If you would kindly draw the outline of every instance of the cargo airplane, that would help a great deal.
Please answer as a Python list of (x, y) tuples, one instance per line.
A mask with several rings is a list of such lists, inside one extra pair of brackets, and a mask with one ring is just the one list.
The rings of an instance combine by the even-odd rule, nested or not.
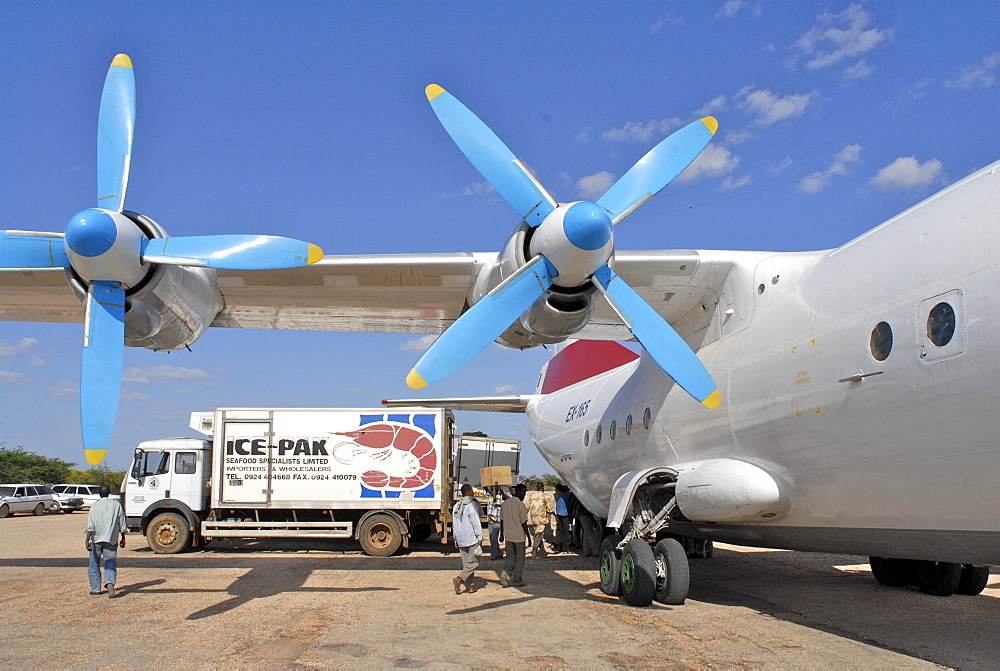
[[(697, 251), (617, 251), (613, 229), (687, 167), (710, 141), (718, 125), (711, 116), (695, 121), (659, 143), (595, 202), (559, 203), (480, 119), (439, 85), (426, 90), (431, 107), (461, 150), (521, 218), (501, 253), (327, 256), (317, 262), (311, 246), (262, 264), (219, 264), (219, 250), (169, 237), (149, 219), (112, 206), (96, 218), (134, 222), (141, 237), (119, 256), (129, 275), (88, 270), (109, 236), (77, 246), (74, 223), (64, 235), (7, 231), (0, 240), (0, 320), (93, 322), (98, 291), (110, 291), (118, 308), (114, 333), (128, 345), (167, 349), (185, 346), (211, 326), (441, 334), (406, 376), (411, 388), (421, 388), (454, 371), (494, 341), (515, 348), (554, 345), (534, 395), (422, 400), (418, 403), (464, 409), (525, 412), (537, 448), (609, 531), (601, 550), (601, 587), (630, 604), (683, 603), (689, 589), (688, 554), (707, 539), (776, 548), (869, 555), (876, 580), (887, 585), (915, 584), (931, 594), (978, 594), (989, 580), (988, 566), (1000, 564), (1000, 499), (992, 489), (1000, 473), (1000, 421), (992, 409), (1000, 358), (998, 285), (1000, 234), (993, 225), (1000, 210), (999, 163), (986, 167), (838, 249), (806, 253)], [(85, 349), (80, 406), (101, 411), (106, 425), (113, 391), (90, 384)]]

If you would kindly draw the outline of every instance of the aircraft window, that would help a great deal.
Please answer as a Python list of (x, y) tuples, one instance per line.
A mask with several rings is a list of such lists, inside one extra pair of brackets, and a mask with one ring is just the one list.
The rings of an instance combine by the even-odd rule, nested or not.
[(951, 305), (945, 302), (941, 302), (934, 306), (929, 313), (927, 321), (927, 337), (935, 346), (942, 347), (948, 344), (954, 335), (956, 323), (955, 312)]
[(583, 440), (585, 448), (589, 446), (590, 436), (590, 434), (589, 429), (585, 431)]
[(759, 295), (764, 293), (766, 287), (762, 282), (757, 288), (757, 292)]
[(633, 422), (631, 413), (626, 418), (625, 430), (627, 435), (631, 435), (632, 427)]
[(647, 407), (644, 412), (643, 419), (643, 423), (644, 429), (649, 430), (651, 423), (651, 410)]
[(600, 444), (601, 443), (602, 433), (602, 426), (599, 424), (596, 429), (595, 434), (595, 439), (596, 443)]
[(613, 441), (616, 436), (616, 421), (613, 420), (610, 425), (609, 430), (609, 439)]
[(878, 361), (884, 361), (889, 355), (891, 351), (893, 343), (893, 335), (891, 327), (887, 322), (883, 321), (876, 325), (871, 334), (870, 343), (870, 350), (874, 359)]

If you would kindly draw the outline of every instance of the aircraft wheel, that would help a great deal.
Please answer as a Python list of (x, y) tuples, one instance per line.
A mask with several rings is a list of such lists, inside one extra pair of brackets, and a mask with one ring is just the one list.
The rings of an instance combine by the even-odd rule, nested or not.
[(870, 565), (873, 576), (879, 584), (891, 587), (901, 587), (916, 581), (917, 577), (913, 561), (889, 558), (869, 557)]
[(655, 600), (666, 605), (683, 605), (689, 590), (690, 576), (687, 555), (683, 547), (676, 539), (666, 538), (658, 542), (654, 549), (655, 569)]
[(949, 596), (955, 593), (960, 584), (962, 573), (962, 564), (943, 562), (925, 562), (919, 576), (918, 585), (921, 591), (927, 594), (937, 596)]
[(979, 595), (985, 588), (989, 579), (990, 571), (988, 566), (975, 566), (968, 564), (963, 564), (962, 569), (961, 576), (958, 587), (955, 591), (956, 594), (967, 595)]
[(630, 606), (645, 607), (652, 603), (656, 589), (656, 564), (653, 551), (648, 542), (640, 538), (636, 538), (627, 543), (622, 553), (620, 577), (620, 598)]
[(603, 539), (600, 549), (600, 576), (601, 580), (600, 587), (602, 592), (610, 596), (618, 596), (620, 588), (620, 577), (621, 555), (615, 548), (622, 538), (617, 534), (613, 534)]

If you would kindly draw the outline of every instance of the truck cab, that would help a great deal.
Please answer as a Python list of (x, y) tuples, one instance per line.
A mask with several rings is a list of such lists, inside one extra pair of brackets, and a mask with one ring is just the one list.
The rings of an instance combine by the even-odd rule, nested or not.
[(146, 535), (154, 551), (168, 553), (198, 544), (200, 520), (209, 507), (211, 464), (211, 442), (203, 440), (184, 438), (171, 438), (142, 442), (136, 449), (132, 465), (126, 476), (126, 485), (123, 495), (128, 528)]

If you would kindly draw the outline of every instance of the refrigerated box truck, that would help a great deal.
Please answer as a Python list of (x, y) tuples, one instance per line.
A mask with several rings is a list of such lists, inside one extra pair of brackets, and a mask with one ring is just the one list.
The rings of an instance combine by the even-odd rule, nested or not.
[[(481, 432), (464, 432), (455, 438), (457, 445), (454, 462), (456, 481), (456, 488), (467, 483), (478, 489), (482, 489), (496, 484), (503, 485), (516, 484), (516, 477), (519, 472), (520, 450), (520, 440), (493, 438)], [(483, 473), (491, 474), (508, 473), (508, 477), (495, 478), (490, 481), (483, 481)]]
[(123, 496), (129, 529), (143, 533), (156, 553), (177, 553), (216, 538), (354, 538), (369, 555), (388, 556), (438, 530), (447, 543), (447, 526), (453, 501), (454, 463), (458, 445), (453, 436), (454, 418), (448, 410), (420, 408), (366, 409), (306, 409), (220, 408), (211, 413), (192, 413), (192, 427), (211, 436), (211, 440), (175, 438), (143, 442), (137, 447)]

